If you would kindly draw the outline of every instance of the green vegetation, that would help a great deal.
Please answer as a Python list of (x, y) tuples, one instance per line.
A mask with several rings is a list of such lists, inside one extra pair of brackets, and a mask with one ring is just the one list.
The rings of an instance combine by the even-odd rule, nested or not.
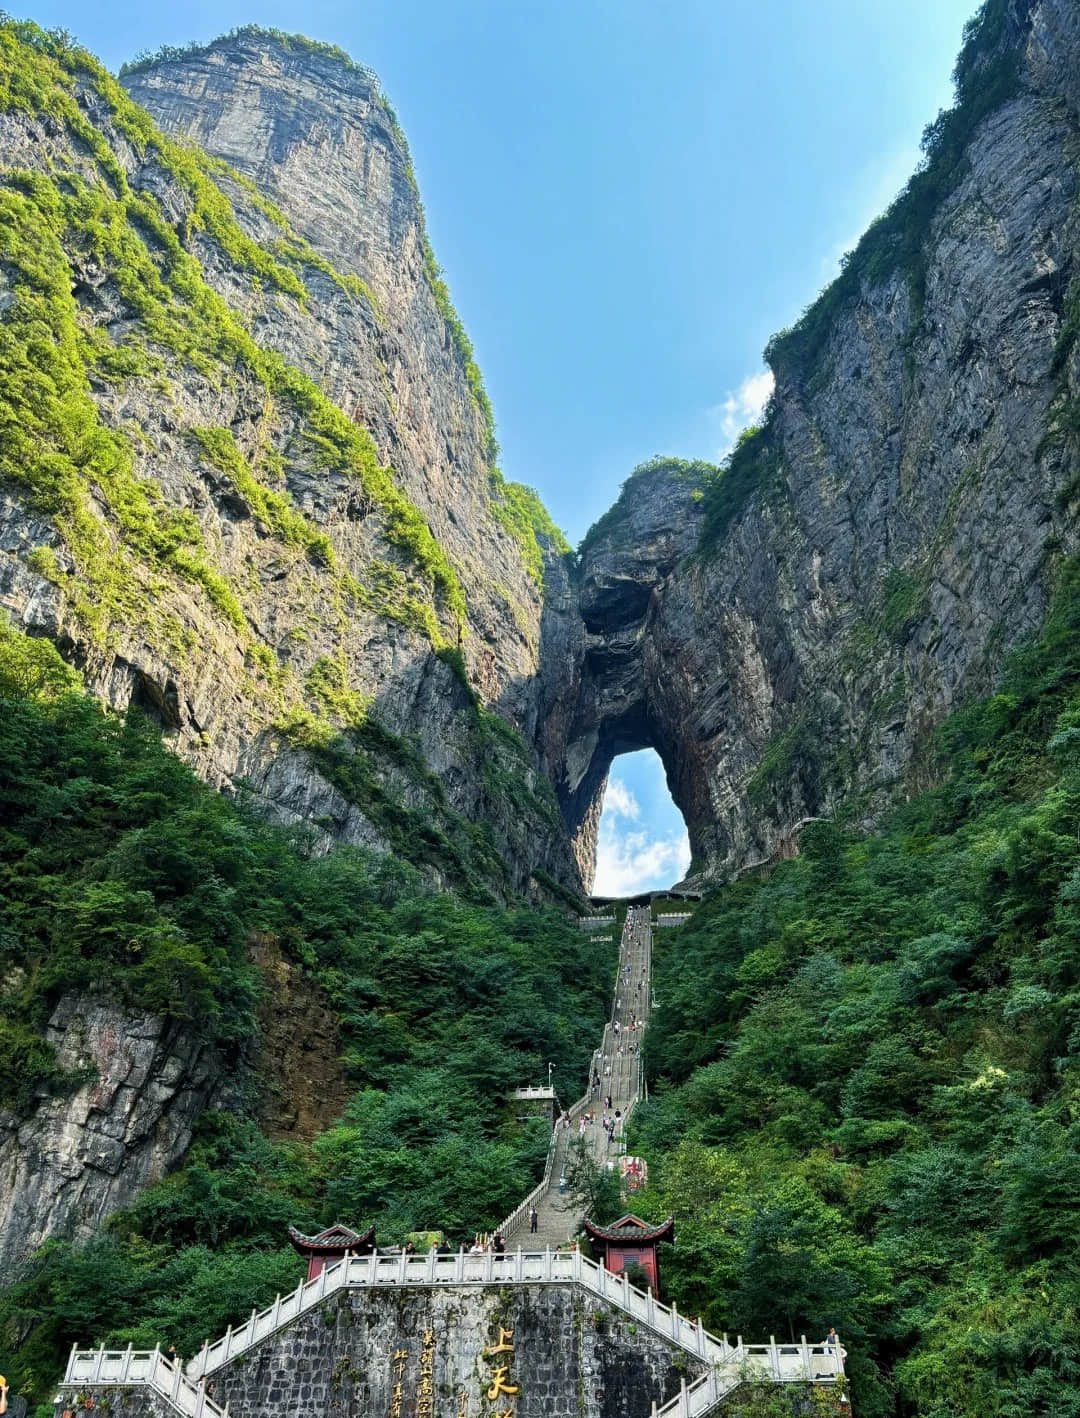
[(903, 642), (913, 626), (926, 611), (926, 587), (920, 580), (901, 568), (890, 568), (886, 576), (883, 587), (883, 602), (880, 619), (881, 628), (891, 640)]
[(564, 535), (553, 521), (535, 490), (520, 483), (507, 482), (496, 467), (490, 470), (493, 514), (496, 520), (519, 543), (528, 573), (538, 588), (543, 586), (543, 551), (549, 548), (562, 555), (571, 554), (571, 548)]
[(276, 726), (288, 741), (306, 750), (321, 773), (374, 824), (396, 853), (412, 863), (433, 868), (468, 900), (487, 905), (512, 891), (512, 873), (496, 842), (490, 823), (499, 820), (516, 855), (528, 856), (528, 837), (540, 821), (557, 832), (563, 819), (548, 780), (535, 770), (520, 734), (497, 715), (483, 709), (468, 682), (460, 650), (444, 649), (438, 655), (453, 671), (468, 695), (461, 706), (472, 760), (480, 765), (477, 808), (467, 817), (450, 807), (441, 779), (429, 770), (419, 745), (390, 731), (363, 703), (332, 697), (345, 692), (332, 664), (319, 662), (316, 683), (309, 677), (308, 692), (346, 726), (337, 733), (325, 719), (303, 710), (284, 714)]
[(771, 427), (768, 422), (764, 426), (748, 428), (740, 435), (735, 447), (704, 485), (704, 517), (698, 549), (706, 553), (717, 547), (731, 525), (743, 511), (755, 491), (777, 485), (782, 477), (780, 459)]
[(601, 539), (611, 536), (625, 521), (630, 509), (645, 485), (657, 478), (669, 478), (688, 484), (691, 488), (691, 498), (699, 500), (698, 494), (703, 494), (720, 472), (715, 465), (699, 460), (689, 460), (663, 455), (656, 455), (635, 468), (621, 486), (619, 496), (611, 507), (589, 528), (578, 549), (579, 556)]
[(425, 215), (406, 137), (391, 103), (384, 95), (379, 95), (379, 102), (392, 136), (402, 155), (406, 177), (413, 190), (419, 217), (419, 232), (425, 274), (438, 311), (445, 323), (450, 340), (460, 361), (471, 396), (481, 420), (485, 438), (485, 453), (495, 479), (500, 477), (497, 471), (498, 444), (495, 432), (493, 409), (478, 366), (471, 341), (452, 302), (448, 287), (429, 240)]
[(679, 1245), (666, 1261), (666, 1278), (681, 1307), (720, 1329), (821, 1336), (834, 1323), (848, 1345), (857, 1411), (868, 1418), (1012, 1418), (1017, 1413), (1073, 1414), (1080, 1375), (1072, 1336), (1080, 1300), (1080, 953), (1080, 866), (1080, 564), (1065, 564), (1042, 635), (1009, 660), (999, 692), (955, 716), (940, 733), (941, 786), (906, 803), (872, 837), (851, 836), (830, 822), (804, 828), (801, 858), (778, 865), (766, 882), (744, 880), (713, 895), (685, 926), (657, 941), (656, 1011), (646, 1040), (652, 1099), (636, 1116), (636, 1145), (649, 1158), (651, 1187), (641, 1203), (647, 1215), (677, 1214)]
[[(493, 412), (468, 335), (450, 297), (449, 291), (426, 234), (426, 225), (405, 137), (389, 103), (379, 94), (379, 101), (403, 155), (419, 209), (424, 271), (438, 311), (446, 326), (485, 432), (485, 454), (491, 466), (492, 510), (497, 521), (518, 541), (531, 578), (541, 586), (543, 546), (549, 544), (562, 553), (570, 548), (533, 489), (506, 481), (496, 466), (498, 451)], [(283, 214), (246, 178), (221, 161), (172, 143), (166, 155), (171, 172), (181, 172), (196, 201), (197, 224), (205, 227), (235, 263), (255, 271), (254, 259), (269, 260), (266, 251), (252, 243), (239, 250), (236, 229), (225, 196), (208, 180), (212, 178), (234, 185), (261, 214), (284, 232), (273, 253), (291, 265), (320, 270), (344, 288), (367, 299), (377, 316), (378, 308), (370, 289), (355, 275), (343, 276), (292, 230)], [(336, 47), (256, 25), (245, 25), (208, 44), (194, 43), (185, 47), (165, 46), (153, 53), (142, 54), (121, 69), (121, 77), (164, 63), (197, 57), (238, 38), (271, 39), (287, 53), (308, 53), (325, 57), (359, 73), (376, 86), (375, 76)], [(423, 534), (415, 527), (398, 543), (423, 560), (431, 558), (431, 547), (420, 546)], [(290, 274), (277, 271), (277, 283), (286, 289)], [(453, 588), (448, 581), (444, 588), (453, 601)], [(303, 295), (302, 285), (291, 293)]]
[[(590, 1045), (605, 1017), (615, 949), (597, 951), (560, 912), (476, 905), (431, 890), (404, 860), (346, 849), (310, 858), (303, 843), (256, 820), (200, 782), (167, 750), (139, 714), (118, 718), (73, 689), (74, 678), (51, 646), (4, 629), (0, 631), (0, 903), (0, 1102), (28, 1110), (42, 1088), (61, 1092), (86, 1080), (61, 1076), (42, 1034), (60, 995), (73, 989), (172, 1016), (184, 1029), (198, 1029), (228, 1067), (238, 1068), (261, 986), (247, 953), (252, 937), (273, 938), (293, 964), (327, 991), (340, 1024), (345, 1069), (355, 1091), (341, 1121), (310, 1145), (270, 1144), (246, 1117), (208, 1115), (182, 1168), (142, 1194), (131, 1212), (113, 1218), (89, 1247), (47, 1246), (20, 1281), (0, 1297), (0, 1338), (14, 1387), (44, 1401), (72, 1341), (176, 1343), (188, 1354), (244, 1311), (296, 1283), (301, 1266), (282, 1242), (286, 1223), (377, 1222), (384, 1241), (430, 1226), (444, 1227), (456, 1241), (499, 1222), (538, 1176), (547, 1144), (542, 1132), (509, 1122), (504, 1100), (513, 1086), (543, 1078), (551, 1059), (568, 1097), (583, 1091)], [(356, 730), (356, 748), (416, 762), (417, 750), (368, 719)]]
[(783, 787), (798, 782), (804, 802), (817, 802), (826, 786), (828, 737), (832, 724), (832, 715), (819, 698), (808, 695), (796, 710), (792, 722), (773, 736), (764, 748), (759, 762), (747, 784), (747, 796), (761, 811), (769, 810)]
[(364, 76), (374, 85), (376, 81), (375, 75), (363, 65), (358, 64), (339, 46), (310, 39), (305, 36), (255, 24), (247, 24), (236, 27), (207, 43), (193, 41), (183, 46), (164, 45), (153, 51), (140, 51), (133, 60), (122, 65), (119, 72), (121, 78), (166, 63), (187, 60), (213, 52), (217, 48), (227, 46), (232, 40), (248, 38), (273, 40), (285, 53), (311, 55), (328, 59), (345, 68)]
[[(255, 282), (303, 302), (307, 292), (297, 273), (244, 234), (199, 155), (165, 139), (93, 57), (29, 23), (0, 23), (0, 108), (52, 115), (88, 154), (78, 170), (6, 170), (0, 188), (0, 256), (12, 272), (13, 303), (0, 329), (0, 475), (19, 481), (41, 509), (49, 513), (75, 566), (57, 577), (91, 637), (104, 640), (113, 622), (132, 623), (153, 616), (164, 576), (177, 576), (202, 586), (214, 613), (244, 637), (248, 632), (238, 591), (212, 565), (193, 514), (167, 507), (152, 482), (135, 477), (129, 436), (103, 422), (91, 393), (91, 378), (117, 380), (160, 372), (173, 360), (222, 383), (245, 377), (273, 416), (296, 425), (296, 449), (324, 472), (355, 480), (384, 517), (386, 537), (438, 596), (461, 637), (466, 605), (457, 574), (420, 513), (380, 463), (368, 431), (350, 420), (309, 378), (255, 342), (239, 315), (207, 285), (189, 246), (201, 232)], [(104, 131), (87, 122), (76, 96), (76, 85), (89, 85), (108, 107), (111, 124), (146, 159), (152, 155), (189, 196), (192, 206), (178, 228), (167, 220), (153, 194), (132, 189)], [(292, 511), (282, 495), (252, 483), (223, 430), (200, 430), (196, 436), (276, 535), (311, 552), (313, 560), (330, 567), (329, 543)], [(88, 260), (105, 273), (135, 323), (118, 346), (89, 321), (73, 295)], [(444, 640), (433, 611), (399, 595), (390, 602), (393, 612), (440, 643)], [(295, 265), (320, 265), (306, 243), (287, 231), (278, 247)]]
[(988, 114), (1016, 95), (1019, 89), (1019, 51), (1009, 40), (1010, 0), (985, 0), (978, 12), (965, 26), (963, 46), (953, 72), (956, 103), (927, 126), (922, 137), (923, 160), (891, 207), (872, 223), (842, 263), (842, 271), (790, 329), (777, 333), (766, 348), (766, 359), (778, 375), (806, 379), (812, 375), (837, 315), (857, 298), (863, 286), (879, 284), (898, 271), (911, 283), (916, 322), (921, 312), (925, 274), (923, 245), (933, 216), (964, 175), (966, 168), (965, 149), (977, 127)]
[(228, 429), (219, 428), (191, 428), (190, 435), (206, 458), (222, 471), (245, 500), (254, 515), (283, 543), (300, 547), (309, 554), (317, 565), (332, 569), (335, 563), (334, 555), (328, 536), (296, 511), (287, 493), (266, 487), (255, 476)]
[[(921, 316), (926, 273), (924, 245), (931, 220), (966, 172), (966, 148), (981, 120), (1019, 92), (1019, 54), (1009, 39), (1009, 0), (986, 0), (965, 27), (963, 48), (954, 69), (955, 107), (941, 112), (922, 134), (923, 161), (889, 209), (869, 226), (852, 252), (843, 258), (841, 274), (809, 306), (795, 325), (772, 336), (764, 357), (779, 378), (797, 379), (812, 389), (825, 375), (825, 346), (839, 316), (856, 301), (865, 287), (879, 285), (898, 271), (912, 288), (913, 330)], [(782, 469), (777, 431), (768, 410), (763, 426), (746, 430), (722, 467), (704, 482), (705, 515), (699, 549), (707, 555), (714, 552), (755, 491), (780, 487)], [(1080, 328), (1080, 295), (1067, 314), (1056, 356), (1062, 366)], [(614, 508), (587, 534), (588, 543), (615, 513)], [(1071, 416), (1067, 406), (1059, 416), (1063, 432)]]

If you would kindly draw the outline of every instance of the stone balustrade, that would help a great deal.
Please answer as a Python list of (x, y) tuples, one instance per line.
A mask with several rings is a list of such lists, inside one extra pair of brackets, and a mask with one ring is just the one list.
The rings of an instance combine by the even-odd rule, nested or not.
[(157, 1349), (150, 1351), (136, 1351), (130, 1346), (124, 1350), (79, 1350), (76, 1345), (71, 1352), (63, 1381), (64, 1387), (79, 1388), (87, 1387), (148, 1385), (167, 1401), (174, 1411), (188, 1418), (228, 1418), (228, 1403), (223, 1409), (206, 1394), (205, 1388), (186, 1375), (180, 1363), (171, 1361)]

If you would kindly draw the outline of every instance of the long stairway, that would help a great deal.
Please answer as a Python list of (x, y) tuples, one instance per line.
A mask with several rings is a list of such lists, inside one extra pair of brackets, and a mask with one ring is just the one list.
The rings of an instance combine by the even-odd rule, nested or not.
[[(539, 1214), (536, 1233), (529, 1232), (529, 1207), (519, 1208), (504, 1224), (503, 1232), (508, 1242), (539, 1249), (563, 1245), (579, 1232), (584, 1213), (560, 1188), (572, 1157), (571, 1149), (580, 1143), (597, 1163), (605, 1166), (623, 1154), (627, 1118), (641, 1095), (642, 1073), (640, 1048), (648, 1016), (651, 991), (651, 921), (649, 908), (628, 908), (621, 939), (618, 969), (610, 1017), (591, 1063), (589, 1092), (570, 1109), (566, 1121), (557, 1122), (550, 1165), (543, 1189), (530, 1200)], [(615, 1119), (614, 1135), (610, 1137), (601, 1124), (605, 1111)]]
[[(704, 1418), (718, 1407), (726, 1395), (749, 1377), (780, 1383), (831, 1382), (843, 1375), (842, 1351), (808, 1343), (748, 1345), (713, 1335), (648, 1292), (642, 1292), (576, 1251), (556, 1250), (578, 1232), (584, 1213), (560, 1188), (572, 1147), (579, 1138), (591, 1156), (604, 1166), (623, 1155), (626, 1120), (642, 1094), (641, 1043), (651, 998), (651, 925), (649, 908), (629, 908), (623, 928), (612, 1011), (590, 1066), (590, 1091), (569, 1109), (569, 1122), (556, 1125), (543, 1181), (500, 1228), (508, 1241), (507, 1255), (405, 1256), (348, 1256), (320, 1273), (210, 1344), (182, 1371), (157, 1351), (72, 1350), (64, 1384), (70, 1391), (87, 1384), (152, 1386), (169, 1413), (189, 1418), (228, 1418), (228, 1406), (221, 1410), (206, 1394), (204, 1383), (209, 1375), (290, 1324), (338, 1290), (385, 1285), (401, 1288), (447, 1285), (483, 1286), (571, 1284), (584, 1287), (704, 1365), (708, 1370), (655, 1413), (658, 1418)], [(600, 1126), (610, 1096), (610, 1115), (619, 1114), (612, 1138)], [(529, 1233), (529, 1209), (537, 1206), (538, 1231)], [(595, 1112), (596, 1122), (581, 1122)]]

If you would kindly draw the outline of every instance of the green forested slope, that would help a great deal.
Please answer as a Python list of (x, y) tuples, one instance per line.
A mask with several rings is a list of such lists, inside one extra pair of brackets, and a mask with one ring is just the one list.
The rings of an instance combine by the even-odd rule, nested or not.
[(249, 943), (267, 935), (328, 993), (339, 1016), (352, 1095), (341, 1122), (308, 1146), (268, 1143), (248, 1116), (207, 1115), (184, 1167), (147, 1192), (81, 1253), (61, 1243), (46, 1248), (23, 1281), (0, 1297), (0, 1341), (14, 1385), (43, 1400), (72, 1341), (174, 1342), (189, 1351), (251, 1307), (294, 1285), (303, 1267), (283, 1242), (286, 1224), (376, 1223), (387, 1242), (414, 1227), (444, 1227), (455, 1239), (500, 1221), (533, 1183), (547, 1140), (507, 1118), (506, 1099), (513, 1086), (543, 1079), (550, 1059), (567, 1097), (582, 1089), (590, 1045), (605, 1015), (614, 955), (583, 940), (575, 925), (551, 910), (482, 908), (430, 890), (408, 864), (349, 849), (311, 859), (302, 843), (248, 816), (194, 777), (137, 714), (121, 720), (81, 694), (50, 644), (0, 630), (0, 978), (0, 1103), (27, 1112), (40, 1090), (64, 1091), (84, 1081), (58, 1075), (42, 1033), (52, 1007), (64, 991), (84, 991), (171, 1015), (205, 1035), (240, 1080), (262, 980), (248, 958)]
[(666, 1272), (679, 1304), (717, 1329), (821, 1335), (834, 1323), (848, 1344), (859, 1418), (892, 1413), (942, 1418), (1080, 1414), (1080, 938), (1080, 568), (1063, 569), (1049, 617), (1037, 642), (1012, 656), (998, 694), (952, 718), (941, 734), (943, 785), (903, 805), (872, 837), (829, 823), (804, 829), (801, 858), (780, 865), (767, 881), (744, 880), (716, 894), (680, 932), (661, 937), (656, 954), (658, 1006), (648, 1033), (653, 1099), (638, 1116), (638, 1144), (651, 1160), (652, 1192), (645, 1206), (677, 1214), (679, 1243)]

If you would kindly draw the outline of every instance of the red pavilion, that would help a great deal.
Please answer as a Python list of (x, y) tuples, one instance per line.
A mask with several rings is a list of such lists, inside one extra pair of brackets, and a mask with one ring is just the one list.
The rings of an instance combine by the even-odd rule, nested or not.
[(636, 1264), (646, 1272), (653, 1292), (659, 1294), (659, 1281), (656, 1249), (659, 1242), (674, 1242), (674, 1219), (672, 1215), (663, 1222), (653, 1226), (633, 1214), (626, 1214), (608, 1227), (600, 1227), (586, 1218), (583, 1226), (595, 1248), (600, 1252), (605, 1269), (617, 1274)]
[(371, 1225), (364, 1233), (358, 1233), (339, 1223), (313, 1236), (304, 1235), (291, 1226), (288, 1230), (289, 1238), (294, 1248), (308, 1260), (307, 1280), (313, 1279), (328, 1265), (344, 1257), (347, 1252), (353, 1255), (366, 1255), (375, 1251), (375, 1225)]

